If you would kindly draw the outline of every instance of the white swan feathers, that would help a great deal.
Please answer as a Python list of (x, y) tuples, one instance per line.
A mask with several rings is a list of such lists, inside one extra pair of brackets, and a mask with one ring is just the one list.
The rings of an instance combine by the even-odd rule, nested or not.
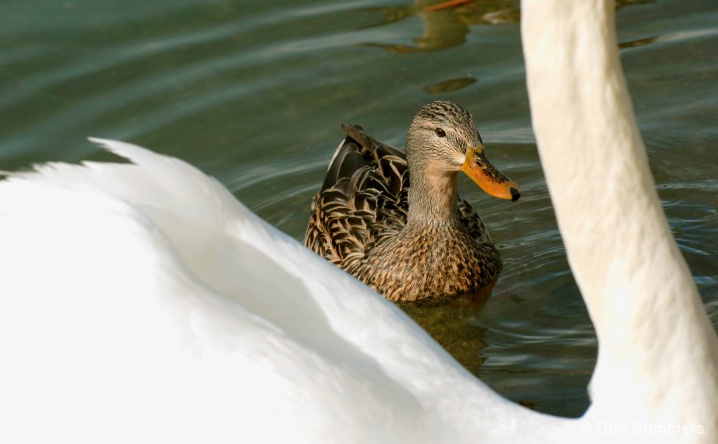
[[(0, 267), (4, 272), (0, 322), (2, 349), (6, 356), (0, 388), (8, 426), (0, 427), (0, 437), (13, 431), (31, 438), (67, 436), (82, 442), (135, 439), (150, 440), (238, 442), (469, 442), (477, 436), (509, 436), (542, 416), (511, 404), (474, 379), (399, 310), (350, 277), (254, 216), (217, 182), (180, 160), (164, 157), (126, 143), (94, 139), (133, 164), (86, 163), (81, 166), (49, 164), (36, 168), (36, 172), (14, 174), (0, 185)], [(498, 425), (487, 430), (478, 415)], [(466, 416), (466, 423), (457, 422), (457, 415)]]
[[(599, 342), (598, 362), (591, 382), (592, 405), (584, 419), (596, 419), (611, 424), (642, 424), (668, 427), (700, 425), (705, 432), (699, 439), (718, 440), (718, 340), (705, 312), (692, 276), (672, 236), (658, 196), (637, 125), (619, 59), (615, 34), (613, 2), (527, 1), (522, 2), (522, 33), (532, 118), (542, 164), (571, 267), (594, 324)], [(675, 441), (693, 439), (680, 434), (670, 437)]]

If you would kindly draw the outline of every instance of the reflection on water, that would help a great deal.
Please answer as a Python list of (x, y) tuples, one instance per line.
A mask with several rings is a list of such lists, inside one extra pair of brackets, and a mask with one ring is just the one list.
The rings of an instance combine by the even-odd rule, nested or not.
[(649, 37), (637, 39), (629, 41), (619, 42), (619, 48), (621, 49), (634, 48), (649, 44), (655, 43), (659, 39), (655, 37)]
[[(436, 51), (464, 44), (471, 25), (478, 25), (518, 24), (520, 20), (519, 2), (507, 0), (501, 1), (488, 1), (456, 0), (452, 1), (438, 0), (415, 0), (414, 2), (401, 6), (388, 6), (368, 9), (381, 12), (384, 16), (383, 20), (367, 27), (385, 26), (393, 24), (411, 17), (419, 17), (423, 25), (423, 35), (413, 38), (414, 45), (391, 43), (368, 42), (363, 45), (383, 48), (392, 53), (403, 53)], [(632, 4), (647, 3), (652, 0), (616, 0), (616, 9)], [(649, 43), (649, 39), (635, 40), (635, 44)]]
[(433, 94), (439, 94), (451, 92), (464, 88), (476, 82), (476, 79), (468, 77), (469, 78), (461, 78), (448, 80), (437, 83), (433, 85), (429, 85), (423, 89), (428, 93)]
[(470, 371), (478, 376), (480, 375), (480, 367), (484, 360), (480, 352), (485, 347), (484, 336), (484, 329), (475, 324), (478, 316), (485, 305), (486, 300), (469, 299), (460, 297), (450, 301), (417, 303), (401, 303), (397, 304), (448, 351), (459, 362)]
[(395, 43), (368, 42), (363, 45), (383, 48), (392, 53), (403, 53), (436, 51), (464, 44), (471, 25), (486, 24), (518, 23), (519, 13), (515, 1), (484, 2), (476, 1), (446, 2), (441, 0), (418, 0), (404, 6), (398, 6), (371, 8), (384, 14), (384, 20), (371, 26), (386, 26), (415, 16), (420, 18), (423, 25), (423, 35), (413, 38), (414, 45)]
[[(312, 195), (319, 187), (333, 151), (342, 138), (340, 122), (360, 124), (385, 143), (401, 146), (413, 114), (424, 103), (437, 99), (453, 100), (472, 112), (493, 162), (523, 186), (524, 194), (517, 203), (505, 203), (490, 198), (467, 179), (460, 178), (460, 193), (480, 213), (502, 255), (504, 268), (493, 294), (482, 307), (430, 307), (413, 313), (463, 364), (502, 395), (545, 412), (576, 416), (588, 407), (586, 388), (594, 365), (597, 346), (590, 320), (568, 267), (531, 131), (519, 35), (519, 1), (477, 0), (435, 11), (426, 10), (440, 1), (393, 2), (404, 6), (387, 6), (388, 0), (349, 2), (334, 0), (273, 1), (137, 0), (38, 0), (30, 2), (0, 2), (0, 169), (14, 169), (49, 160), (75, 161), (106, 156), (84, 140), (89, 135), (129, 140), (191, 162), (223, 182), (254, 212), (299, 240), (306, 229)], [(622, 60), (661, 196), (673, 231), (692, 270), (714, 323), (718, 323), (718, 185), (714, 176), (718, 157), (718, 101), (718, 41), (716, 0), (667, 0), (660, 2), (618, 2), (618, 31)]]

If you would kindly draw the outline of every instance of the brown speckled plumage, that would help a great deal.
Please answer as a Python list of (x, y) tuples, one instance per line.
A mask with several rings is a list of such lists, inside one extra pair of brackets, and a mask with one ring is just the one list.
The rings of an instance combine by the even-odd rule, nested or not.
[[(407, 154), (373, 139), (357, 126), (341, 125), (347, 136), (334, 155), (322, 188), (313, 199), (310, 219), (305, 238), (306, 246), (374, 288), (388, 299), (395, 301), (412, 301), (468, 294), (481, 294), (493, 286), (501, 269), (499, 256), (481, 219), (468, 203), (456, 194), (456, 178), (461, 157), (466, 154), (467, 146), (480, 146), (481, 141), (469, 113), (451, 102), (432, 102), (421, 109), (412, 122), (407, 139)], [(412, 168), (413, 195), (410, 183), (408, 161)], [(439, 128), (446, 133), (439, 136)]]

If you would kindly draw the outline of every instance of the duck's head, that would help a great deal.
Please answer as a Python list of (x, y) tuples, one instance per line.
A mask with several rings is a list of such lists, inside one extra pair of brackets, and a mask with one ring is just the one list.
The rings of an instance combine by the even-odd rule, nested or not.
[(483, 143), (470, 113), (452, 102), (444, 101), (434, 101), (423, 106), (415, 116), (408, 132), (406, 150), (410, 169), (423, 169), (425, 173), (452, 174), (462, 170), (487, 193), (495, 197), (514, 201), (519, 199), (521, 192), (520, 186), (494, 167), (485, 155)]

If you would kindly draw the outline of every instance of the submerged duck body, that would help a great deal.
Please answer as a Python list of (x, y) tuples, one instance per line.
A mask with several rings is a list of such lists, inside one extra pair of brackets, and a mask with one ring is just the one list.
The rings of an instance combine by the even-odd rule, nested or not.
[(357, 126), (341, 125), (347, 136), (334, 155), (321, 190), (314, 196), (305, 241), (307, 247), (364, 282), (392, 301), (414, 301), (468, 295), (483, 296), (489, 294), (501, 270), (500, 257), (482, 220), (473, 208), (457, 194), (457, 172), (464, 171), (486, 191), (496, 197), (515, 200), (520, 196), (520, 187), (494, 168), (483, 153), (483, 144), (470, 114), (454, 103), (438, 101), (425, 105), (414, 118), (407, 137), (406, 153), (373, 139)]

